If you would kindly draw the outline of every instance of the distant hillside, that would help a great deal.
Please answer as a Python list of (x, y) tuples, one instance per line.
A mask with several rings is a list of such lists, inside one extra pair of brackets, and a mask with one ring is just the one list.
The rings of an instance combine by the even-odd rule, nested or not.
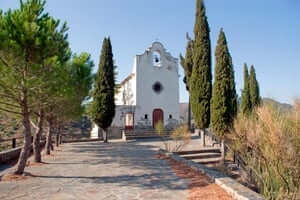
[[(292, 105), (284, 103), (282, 103), (270, 98), (263, 98), (263, 103), (266, 104), (270, 104), (277, 107), (284, 112), (286, 112), (290, 111), (293, 107)], [(180, 103), (180, 119), (182, 123), (187, 123), (188, 113), (188, 103)]]
[(270, 104), (277, 107), (282, 111), (284, 112), (288, 112), (294, 107), (291, 105), (286, 103), (282, 103), (270, 98), (263, 98), (263, 103), (266, 104)]

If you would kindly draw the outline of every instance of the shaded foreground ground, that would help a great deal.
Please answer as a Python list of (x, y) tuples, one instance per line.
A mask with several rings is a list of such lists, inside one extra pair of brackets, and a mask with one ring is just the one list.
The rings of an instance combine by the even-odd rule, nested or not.
[[(199, 182), (193, 182), (192, 177), (185, 176), (183, 165), (179, 168), (168, 160), (155, 159), (156, 149), (153, 145), (133, 142), (129, 143), (120, 143), (107, 144), (99, 143), (88, 143), (66, 144), (59, 150), (55, 152), (55, 156), (50, 156), (44, 159), (45, 164), (41, 165), (34, 165), (26, 168), (26, 172), (32, 175), (26, 179), (21, 181), (5, 182), (0, 182), (0, 200), (17, 199), (47, 199), (52, 200), (59, 199), (63, 200), (70, 199), (80, 199), (131, 200), (138, 199), (143, 200), (158, 199), (163, 200), (170, 199), (174, 200), (195, 199), (228, 199), (225, 192), (215, 185), (207, 183), (205, 177)], [(200, 190), (206, 194), (200, 198), (195, 198), (195, 193)], [(0, 172), (2, 174), (9, 172), (10, 168)]]

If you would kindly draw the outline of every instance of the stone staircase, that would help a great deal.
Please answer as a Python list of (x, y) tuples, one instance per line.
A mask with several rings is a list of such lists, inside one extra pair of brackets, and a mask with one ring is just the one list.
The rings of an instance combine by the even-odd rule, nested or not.
[(146, 139), (158, 139), (162, 137), (165, 138), (169, 138), (172, 132), (173, 131), (164, 131), (164, 133), (160, 136), (158, 135), (154, 129), (145, 129), (137, 130), (139, 129), (136, 129), (132, 130), (122, 130), (122, 139), (125, 141), (129, 140)]
[(215, 148), (215, 147), (213, 148), (204, 148), (200, 150), (182, 151), (174, 153), (178, 155), (180, 155), (179, 156), (188, 160), (191, 160), (197, 163), (206, 165), (211, 166), (213, 166), (217, 164), (221, 161), (221, 152), (220, 148)]

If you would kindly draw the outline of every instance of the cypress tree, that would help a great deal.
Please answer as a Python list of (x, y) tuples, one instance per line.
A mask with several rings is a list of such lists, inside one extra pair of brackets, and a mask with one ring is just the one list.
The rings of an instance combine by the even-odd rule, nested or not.
[(197, 0), (196, 20), (194, 28), (194, 36), (193, 61), (193, 65), (192, 74), (189, 82), (189, 86), (191, 102), (191, 107), (196, 127), (201, 129), (203, 133), (204, 130), (205, 132), (205, 128), (208, 128), (210, 123), (210, 103), (212, 90), (212, 86), (211, 79), (212, 81), (211, 68), (211, 55), (210, 34), (209, 36), (210, 31), (206, 15), (206, 11), (203, 0)]
[[(188, 34), (186, 36), (188, 41), (186, 49), (185, 59), (181, 54), (180, 57), (180, 61), (184, 71), (184, 77), (183, 82), (184, 82), (186, 86), (186, 90), (189, 91), (189, 82), (191, 77), (193, 65), (193, 43), (194, 41), (190, 38)], [(189, 94), (188, 111), (188, 125), (190, 131), (191, 129), (191, 111), (190, 100), (190, 96)]]
[(183, 80), (186, 86), (187, 91), (189, 91), (189, 82), (191, 77), (193, 65), (193, 43), (194, 41), (190, 38), (188, 34), (187, 33), (187, 38), (188, 42), (187, 44), (185, 58), (181, 55), (180, 56), (181, 65), (182, 65), (184, 72), (184, 80)]
[(98, 71), (95, 78), (94, 88), (92, 96), (93, 96), (93, 100), (90, 112), (92, 120), (100, 127), (103, 129), (103, 135), (104, 141), (106, 144), (108, 140), (107, 135), (107, 129), (111, 124), (113, 120), (115, 113), (114, 90), (115, 92), (115, 78), (113, 57), (112, 48), (110, 38), (104, 38), (102, 48), (99, 66)]
[(244, 88), (242, 92), (241, 109), (241, 110), (243, 114), (250, 114), (251, 112), (251, 106), (250, 94), (249, 81), (249, 76), (247, 64), (245, 62), (244, 67)]
[(249, 83), (250, 97), (251, 104), (253, 109), (260, 104), (261, 97), (260, 99), (259, 85), (258, 82), (256, 78), (256, 74), (253, 64), (250, 69)]
[(230, 55), (225, 35), (222, 29), (221, 30), (219, 36), (215, 53), (216, 60), (215, 73), (215, 79), (213, 87), (213, 94), (211, 102), (211, 115), (213, 130), (219, 137), (223, 138), (225, 134), (229, 131), (233, 124), (234, 118), (236, 116), (237, 108), (237, 98), (236, 94), (234, 77), (234, 73), (231, 55)]

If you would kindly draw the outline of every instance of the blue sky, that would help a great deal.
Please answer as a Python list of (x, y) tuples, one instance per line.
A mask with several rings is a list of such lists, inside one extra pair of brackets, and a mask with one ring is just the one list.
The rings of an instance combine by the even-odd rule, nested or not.
[[(211, 39), (213, 50), (213, 56), (219, 31), (222, 26), (226, 34), (230, 51), (233, 59), (238, 93), (243, 86), (243, 63), (246, 62), (255, 66), (262, 97), (270, 97), (282, 102), (292, 103), (293, 97), (300, 97), (300, 20), (300, 0), (254, 0), (250, 1), (232, 0), (206, 0), (207, 15), (211, 30)], [(186, 32), (192, 33), (195, 19), (195, 0), (189, 0), (111, 0), (47, 0), (46, 11), (53, 16), (69, 23), (69, 39), (72, 50), (78, 53), (85, 51), (91, 53), (93, 61), (98, 65), (102, 40), (106, 35), (111, 37), (115, 59), (118, 66), (118, 80), (123, 80), (131, 71), (134, 56), (141, 53), (157, 39), (161, 42), (173, 56), (178, 57), (179, 53), (184, 53), (186, 44)], [(9, 8), (15, 8), (19, 6), (19, 0), (1, 0), (0, 9), (5, 11)], [(187, 94), (180, 76), (180, 98), (181, 102), (187, 101)], [(183, 74), (181, 68), (179, 74)]]

